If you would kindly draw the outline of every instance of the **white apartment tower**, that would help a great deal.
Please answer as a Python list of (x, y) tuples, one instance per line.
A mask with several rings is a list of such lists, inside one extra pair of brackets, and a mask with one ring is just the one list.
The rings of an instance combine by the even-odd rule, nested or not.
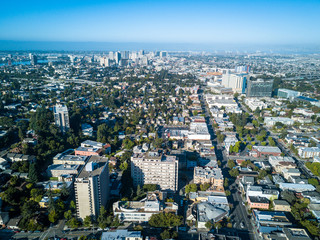
[(55, 124), (60, 128), (61, 132), (65, 133), (70, 127), (68, 110), (66, 105), (62, 104), (56, 104), (53, 109), (54, 115)]
[(161, 190), (176, 192), (178, 189), (178, 161), (176, 156), (169, 156), (164, 154), (160, 151), (150, 151), (146, 153), (134, 153), (131, 159), (131, 175), (135, 186), (139, 185), (141, 186), (145, 184), (154, 184), (159, 185)]
[(87, 216), (91, 216), (97, 218), (99, 214), (101, 206), (106, 206), (108, 200), (109, 194), (109, 171), (108, 162), (107, 158), (102, 157), (98, 156), (91, 156), (91, 157), (78, 175), (75, 180), (74, 186), (76, 202), (77, 212), (77, 216), (83, 220)]

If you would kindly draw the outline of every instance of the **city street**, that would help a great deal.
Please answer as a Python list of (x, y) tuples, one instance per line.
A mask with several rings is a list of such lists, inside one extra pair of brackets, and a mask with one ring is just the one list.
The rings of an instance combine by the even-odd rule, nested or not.
[[(230, 212), (231, 223), (233, 224), (233, 229), (222, 229), (218, 231), (228, 234), (241, 237), (243, 239), (250, 239), (255, 240), (256, 238), (253, 233), (251, 223), (245, 206), (241, 196), (238, 191), (236, 182), (232, 182), (232, 179), (228, 179), (230, 184), (225, 190), (229, 190), (232, 194), (228, 198), (229, 203), (233, 205), (233, 207)], [(221, 160), (221, 169), (224, 177), (229, 176), (227, 165), (228, 158), (223, 150), (224, 147), (214, 142), (216, 153), (217, 160)], [(209, 130), (212, 136), (214, 135), (213, 122), (210, 116), (208, 108), (205, 103), (203, 97), (201, 97), (202, 103), (203, 104)]]

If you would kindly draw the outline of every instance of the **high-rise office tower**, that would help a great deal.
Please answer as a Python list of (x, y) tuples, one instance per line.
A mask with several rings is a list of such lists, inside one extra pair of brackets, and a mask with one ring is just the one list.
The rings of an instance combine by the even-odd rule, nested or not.
[(110, 51), (109, 54), (109, 58), (110, 60), (114, 60), (114, 52)]
[(34, 66), (35, 65), (37, 64), (37, 56), (34, 55), (30, 53), (29, 55), (30, 59), (30, 64)]
[(161, 51), (160, 54), (160, 58), (164, 58), (168, 56), (166, 55), (168, 55), (166, 51)]
[(100, 60), (100, 65), (105, 67), (109, 67), (110, 65), (110, 59), (105, 57), (101, 57)]
[(129, 51), (121, 51), (121, 59), (129, 59)]
[(116, 64), (119, 64), (120, 60), (121, 60), (121, 56), (120, 52), (115, 52), (114, 55), (114, 59), (116, 62)]
[(161, 190), (171, 191), (173, 192), (177, 191), (178, 187), (178, 161), (176, 156), (169, 156), (164, 154), (160, 151), (152, 151), (145, 153), (135, 153), (131, 158), (131, 177), (133, 178), (133, 182), (135, 186), (139, 185), (142, 186), (145, 184), (155, 184), (160, 186)]
[(222, 79), (222, 85), (223, 85), (227, 88), (232, 88), (233, 92), (241, 93), (245, 93), (247, 78), (248, 78), (248, 74), (244, 73), (239, 74), (231, 73), (226, 73), (228, 74), (223, 74)]
[(76, 177), (74, 185), (77, 212), (77, 216), (82, 219), (88, 216), (90, 216), (96, 219), (100, 213), (100, 209), (102, 206), (106, 206), (109, 196), (109, 171), (108, 162), (107, 158), (102, 157), (98, 156), (91, 156), (90, 158), (77, 177)]
[(142, 56), (146, 53), (145, 52), (144, 50), (140, 50), (139, 53), (140, 56)]
[(273, 85), (273, 79), (269, 80), (258, 79), (256, 80), (248, 80), (247, 85), (246, 93), (247, 97), (271, 97), (272, 93)]
[(67, 106), (63, 104), (56, 104), (53, 109), (54, 114), (55, 124), (60, 128), (61, 132), (65, 133), (70, 127), (68, 111)]

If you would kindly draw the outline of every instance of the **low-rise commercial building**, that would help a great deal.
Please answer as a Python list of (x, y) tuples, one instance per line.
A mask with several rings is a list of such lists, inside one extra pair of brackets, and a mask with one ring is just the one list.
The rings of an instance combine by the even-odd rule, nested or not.
[(247, 200), (249, 196), (260, 197), (264, 197), (270, 200), (278, 199), (279, 193), (279, 191), (275, 189), (270, 188), (265, 186), (266, 187), (260, 186), (251, 186), (251, 185), (247, 187), (247, 193), (246, 191), (247, 198)]
[(284, 212), (264, 211), (253, 210), (253, 218), (255, 222), (257, 225), (259, 234), (261, 235), (264, 233), (270, 233), (273, 231), (280, 231), (284, 228), (292, 225), (292, 224), (287, 217)]
[(127, 229), (123, 229), (119, 230), (119, 229), (115, 231), (110, 231), (104, 232), (102, 233), (101, 240), (143, 240), (143, 237), (140, 231), (128, 231)]
[(222, 187), (223, 187), (223, 176), (220, 168), (201, 167), (195, 167), (194, 170), (194, 183), (198, 184), (209, 183), (213, 185), (213, 186)]
[(273, 203), (274, 211), (280, 211), (287, 212), (291, 212), (291, 208), (290, 205), (287, 201), (283, 200), (274, 200)]
[(254, 146), (253, 145), (252, 150), (250, 153), (251, 156), (258, 157), (275, 156), (279, 156), (281, 155), (281, 151), (278, 147), (264, 146)]
[(111, 145), (109, 144), (105, 144), (98, 142), (90, 140), (85, 140), (87, 141), (82, 142), (80, 148), (79, 146), (76, 150), (75, 148), (75, 155), (87, 156), (100, 155), (104, 153), (109, 154), (107, 153), (111, 153)]
[(198, 229), (206, 229), (206, 226), (205, 226), (208, 221), (213, 222), (217, 222), (221, 220), (229, 215), (229, 208), (223, 205), (218, 205), (212, 204), (208, 202), (201, 202), (196, 205), (197, 207), (197, 215)]
[(53, 164), (49, 166), (47, 170), (47, 173), (49, 177), (60, 177), (63, 175), (77, 175), (80, 167), (80, 165), (76, 165), (62, 164)]
[(281, 98), (283, 98), (292, 99), (301, 95), (301, 93), (297, 91), (281, 88), (279, 88), (277, 92), (277, 96)]
[(263, 239), (266, 240), (293, 240), (291, 239), (298, 240), (311, 240), (311, 239), (305, 229), (295, 228), (289, 228), (285, 227), (281, 230), (283, 231), (274, 231), (270, 233), (266, 233), (262, 234)]
[(88, 158), (87, 156), (83, 156), (67, 155), (63, 155), (57, 154), (53, 159), (53, 164), (60, 164), (77, 165), (84, 165), (86, 162)]
[(280, 182), (279, 187), (282, 191), (287, 190), (288, 190), (296, 192), (313, 191), (315, 191), (316, 188), (313, 185), (309, 184), (303, 184), (287, 183), (281, 183)]
[(118, 201), (113, 204), (113, 209), (114, 215), (119, 217), (120, 221), (127, 222), (148, 222), (152, 215), (164, 212), (167, 213), (172, 213), (176, 214), (178, 209), (178, 205), (173, 202), (165, 202), (160, 200), (156, 193), (148, 193), (146, 198), (140, 201)]
[(291, 118), (281, 117), (265, 117), (264, 122), (265, 123), (267, 127), (271, 127), (275, 125), (277, 122), (281, 123), (285, 125), (292, 125), (294, 124), (294, 120), (290, 119)]
[(269, 201), (266, 197), (254, 196), (248, 196), (247, 200), (249, 208), (254, 209), (261, 209), (268, 210), (269, 208)]

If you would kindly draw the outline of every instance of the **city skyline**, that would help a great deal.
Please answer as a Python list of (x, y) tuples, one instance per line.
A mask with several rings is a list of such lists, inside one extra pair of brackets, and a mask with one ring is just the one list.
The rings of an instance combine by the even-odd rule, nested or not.
[(90, 2), (82, 1), (70, 1), (66, 2), (58, 1), (49, 4), (45, 2), (32, 1), (27, 3), (22, 1), (15, 3), (5, 2), (0, 13), (0, 40), (20, 41), (65, 42), (106, 42), (135, 43), (194, 44), (207, 45), (214, 44), (243, 45), (247, 44), (304, 45), (320, 43), (320, 33), (315, 30), (320, 20), (318, 13), (320, 9), (320, 3), (316, 1), (261, 1), (257, 3), (250, 1), (229, 1), (228, 4), (216, 1), (202, 1), (195, 2), (185, 1), (155, 1), (151, 2), (147, 1), (115, 1), (111, 2), (99, 1)]

